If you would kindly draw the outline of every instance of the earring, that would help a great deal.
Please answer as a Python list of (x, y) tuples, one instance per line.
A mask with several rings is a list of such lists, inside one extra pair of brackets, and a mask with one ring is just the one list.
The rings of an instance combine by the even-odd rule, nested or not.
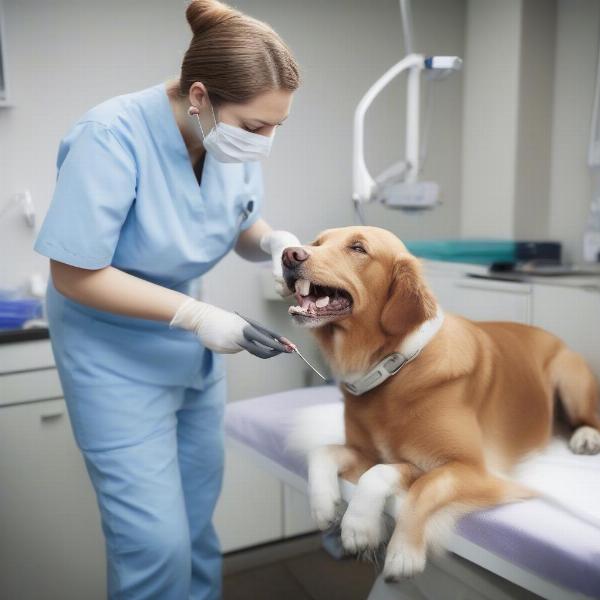
[(192, 105), (188, 109), (188, 115), (192, 116), (201, 114), (198, 108)]

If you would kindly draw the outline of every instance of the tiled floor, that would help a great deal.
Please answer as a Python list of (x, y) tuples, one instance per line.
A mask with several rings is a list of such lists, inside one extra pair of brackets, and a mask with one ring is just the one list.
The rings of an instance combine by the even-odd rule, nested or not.
[(376, 576), (375, 568), (372, 564), (359, 562), (353, 559), (335, 560), (322, 549), (314, 551), (267, 565), (229, 575), (224, 578), (224, 600), (365, 600)]

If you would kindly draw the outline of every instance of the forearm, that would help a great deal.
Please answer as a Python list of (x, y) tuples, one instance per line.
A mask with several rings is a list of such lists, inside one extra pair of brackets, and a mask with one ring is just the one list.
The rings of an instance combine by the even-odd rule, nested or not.
[(235, 250), (238, 255), (247, 260), (255, 262), (269, 260), (271, 256), (260, 248), (260, 241), (263, 235), (271, 231), (271, 227), (262, 219), (258, 219), (251, 227), (241, 233), (236, 244)]
[(171, 321), (177, 310), (187, 298), (185, 294), (154, 284), (110, 266), (96, 270), (83, 269), (51, 260), (51, 272), (55, 287), (63, 295), (79, 303), (101, 310), (127, 316), (160, 321)]

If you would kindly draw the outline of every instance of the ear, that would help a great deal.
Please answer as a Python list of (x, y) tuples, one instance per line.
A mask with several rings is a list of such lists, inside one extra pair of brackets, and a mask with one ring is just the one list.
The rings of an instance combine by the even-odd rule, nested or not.
[(190, 87), (188, 97), (189, 102), (191, 107), (194, 107), (199, 110), (204, 108), (209, 105), (209, 98), (207, 90), (205, 86), (202, 82), (194, 82)]
[(405, 336), (424, 322), (436, 316), (437, 305), (434, 297), (429, 290), (423, 278), (418, 260), (411, 256), (399, 258), (394, 266), (388, 293), (388, 297), (381, 314), (381, 325), (384, 332), (390, 335), (401, 337)]

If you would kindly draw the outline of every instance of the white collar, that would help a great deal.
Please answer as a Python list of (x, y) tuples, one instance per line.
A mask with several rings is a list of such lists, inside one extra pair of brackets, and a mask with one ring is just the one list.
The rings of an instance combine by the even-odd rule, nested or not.
[(364, 375), (359, 375), (348, 380), (342, 381), (344, 388), (353, 395), (359, 396), (377, 387), (400, 370), (406, 364), (416, 358), (421, 351), (440, 329), (444, 320), (444, 314), (439, 305), (435, 317), (423, 323), (413, 332), (404, 338), (397, 351), (386, 356)]

